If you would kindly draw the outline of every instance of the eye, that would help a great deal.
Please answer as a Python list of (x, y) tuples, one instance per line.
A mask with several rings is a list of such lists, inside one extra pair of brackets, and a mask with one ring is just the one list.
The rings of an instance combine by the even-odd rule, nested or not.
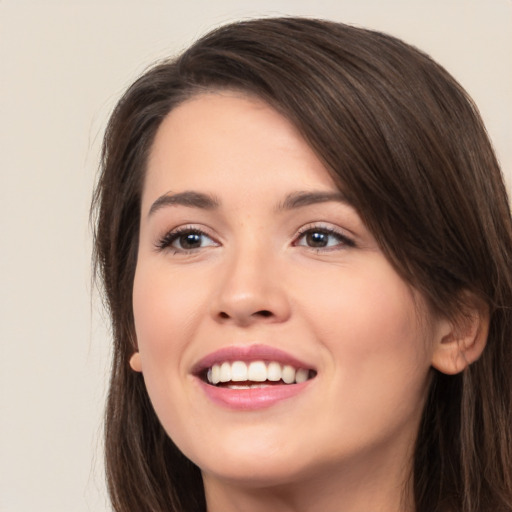
[(318, 227), (312, 227), (302, 231), (297, 238), (294, 244), (296, 246), (302, 246), (317, 249), (332, 249), (346, 247), (354, 247), (355, 245), (354, 241), (342, 233), (330, 228)]
[(186, 252), (201, 249), (205, 247), (219, 245), (212, 238), (202, 231), (197, 229), (184, 227), (172, 231), (166, 234), (157, 244), (157, 248), (161, 250), (168, 248), (174, 249), (177, 252)]

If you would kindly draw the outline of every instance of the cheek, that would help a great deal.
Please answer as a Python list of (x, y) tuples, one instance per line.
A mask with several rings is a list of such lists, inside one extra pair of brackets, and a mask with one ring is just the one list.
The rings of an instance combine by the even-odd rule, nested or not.
[(200, 288), (182, 279), (157, 265), (147, 265), (143, 263), (136, 270), (133, 293), (133, 304), (135, 328), (145, 384), (155, 411), (164, 427), (176, 426), (176, 412), (185, 407), (187, 399), (187, 390), (184, 384), (187, 380), (190, 360), (186, 356), (190, 342), (194, 337), (199, 325), (198, 315), (205, 301), (199, 292)]
[(198, 323), (197, 316), (204, 308), (206, 301), (199, 286), (194, 286), (194, 282), (183, 280), (179, 274), (172, 273), (167, 269), (161, 269), (157, 266), (151, 267), (142, 265), (137, 268), (135, 276), (133, 294), (133, 308), (138, 345), (143, 358), (174, 356), (192, 335)]
[(193, 286), (168, 271), (170, 270), (142, 264), (136, 270), (133, 292), (133, 305), (136, 336), (142, 363), (142, 369), (146, 387), (155, 411), (164, 427), (173, 438), (181, 439), (189, 426), (182, 424), (178, 411), (186, 409), (189, 399), (186, 385), (190, 359), (186, 357), (189, 344), (196, 334), (199, 323), (198, 315), (207, 301), (202, 296), (199, 287)]
[(327, 275), (320, 282), (317, 277), (311, 283), (305, 282), (303, 288), (312, 289), (314, 285), (319, 292), (315, 294), (301, 293), (303, 297), (308, 298), (304, 310), (309, 311), (327, 339), (337, 338), (336, 345), (343, 346), (348, 345), (364, 353), (372, 350), (385, 351), (413, 348), (415, 353), (421, 344), (415, 342), (419, 335), (423, 338), (418, 315), (422, 307), (420, 302), (414, 296), (414, 292), (386, 265), (373, 265), (361, 271), (351, 268), (346, 271)]
[(333, 382), (332, 392), (343, 395), (348, 401), (338, 401), (369, 414), (383, 407), (404, 407), (410, 410), (422, 403), (426, 390), (431, 357), (431, 332), (418, 317), (423, 307), (422, 302), (385, 262), (365, 267), (365, 273), (354, 271), (345, 273), (342, 278), (326, 280), (323, 284), (321, 295), (317, 295), (304, 309), (308, 311), (317, 336), (336, 376)]

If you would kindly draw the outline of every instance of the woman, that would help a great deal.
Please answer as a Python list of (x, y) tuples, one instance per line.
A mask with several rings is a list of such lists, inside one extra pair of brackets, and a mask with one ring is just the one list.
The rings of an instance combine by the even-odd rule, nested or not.
[(110, 495), (116, 511), (229, 511), (234, 510), (474, 512), (512, 511), (511, 371), (512, 355), (512, 226), (507, 196), (497, 162), (475, 106), (452, 77), (425, 54), (387, 35), (326, 21), (285, 18), (248, 21), (223, 27), (202, 38), (177, 59), (152, 67), (126, 92), (113, 114), (105, 137), (102, 171), (94, 199), (97, 226), (95, 254), (113, 324), (114, 358), (106, 421), (106, 458)]

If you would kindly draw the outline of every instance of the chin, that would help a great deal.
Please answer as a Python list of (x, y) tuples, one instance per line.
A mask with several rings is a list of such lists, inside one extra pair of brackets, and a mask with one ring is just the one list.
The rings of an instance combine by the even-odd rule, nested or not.
[(243, 443), (233, 442), (233, 436), (227, 436), (220, 442), (211, 441), (211, 450), (207, 448), (195, 453), (185, 454), (201, 469), (203, 476), (207, 475), (211, 478), (228, 482), (232, 485), (250, 488), (261, 488), (288, 485), (311, 479), (325, 471), (332, 471), (331, 455), (326, 454), (322, 455), (322, 449), (307, 450), (302, 439), (290, 439), (289, 432), (287, 437), (259, 438), (256, 443), (255, 437), (245, 436)]
[(289, 485), (310, 478), (312, 470), (302, 463), (300, 464), (296, 462), (266, 457), (265, 460), (257, 461), (242, 460), (236, 457), (226, 459), (222, 464), (205, 465), (201, 470), (203, 476), (208, 475), (213, 479), (221, 480), (234, 486), (248, 488), (264, 488)]

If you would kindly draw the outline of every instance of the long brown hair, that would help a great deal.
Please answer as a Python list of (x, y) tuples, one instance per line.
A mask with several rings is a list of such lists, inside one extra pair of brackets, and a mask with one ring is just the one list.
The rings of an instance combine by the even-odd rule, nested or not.
[(476, 107), (459, 84), (427, 55), (389, 35), (332, 22), (300, 18), (258, 19), (227, 25), (206, 35), (176, 59), (157, 64), (137, 80), (122, 97), (109, 122), (102, 153), (102, 170), (93, 200), (95, 231), (95, 268), (103, 283), (106, 303), (112, 318), (114, 345), (112, 371), (106, 415), (106, 463), (109, 489), (114, 509), (119, 512), (193, 512), (206, 510), (200, 470), (182, 455), (160, 425), (150, 403), (141, 375), (131, 371), (128, 362), (136, 347), (132, 306), (132, 290), (137, 254), (141, 194), (148, 152), (161, 121), (176, 105), (200, 91), (230, 88), (258, 96), (294, 123), (356, 208), (399, 274), (423, 294), (434, 308), (456, 319), (464, 310), (468, 292), (488, 305), (491, 320), (487, 346), (481, 358), (457, 376), (448, 376), (432, 370), (432, 382), (415, 448), (413, 481), (415, 512), (501, 512), (512, 511), (512, 228), (509, 204), (499, 167)]

